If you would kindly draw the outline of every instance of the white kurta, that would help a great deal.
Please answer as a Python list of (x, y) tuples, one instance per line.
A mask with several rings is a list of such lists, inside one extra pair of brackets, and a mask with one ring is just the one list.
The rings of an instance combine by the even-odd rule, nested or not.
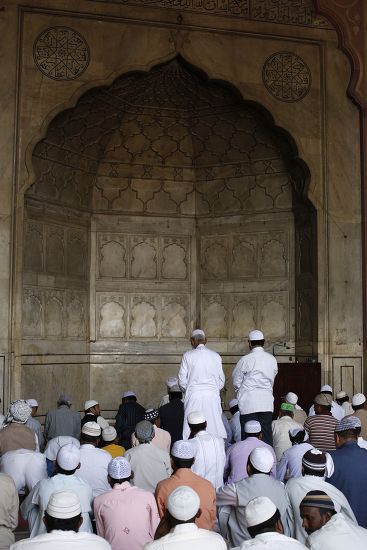
[(8, 475), (13, 478), (18, 493), (30, 492), (33, 488), (40, 480), (48, 478), (46, 461), (46, 457), (42, 454), (38, 452), (25, 449), (18, 449), (18, 450), (6, 452), (0, 459), (0, 472)]
[(319, 491), (323, 491), (333, 500), (336, 510), (342, 512), (353, 522), (357, 523), (353, 512), (344, 494), (335, 487), (320, 477), (307, 475), (300, 478), (294, 478), (289, 480), (286, 485), (286, 490), (294, 512), (294, 527), (293, 536), (304, 544), (307, 538), (307, 534), (305, 530), (302, 526), (302, 519), (300, 515), (299, 506), (301, 502), (308, 492), (315, 490)]
[(274, 407), (273, 386), (275, 377), (278, 371), (277, 364), (275, 357), (267, 352), (261, 347), (255, 347), (250, 353), (242, 357), (238, 362), (232, 373), (233, 385), (236, 390), (240, 413), (244, 415), (256, 412), (273, 412)]
[(75, 438), (71, 436), (58, 436), (50, 440), (49, 440), (44, 451), (44, 454), (48, 460), (55, 461), (57, 456), (57, 454), (61, 447), (67, 444), (71, 443), (79, 448), (81, 443)]
[(48, 550), (63, 550), (67, 549), (74, 550), (111, 550), (110, 544), (102, 538), (96, 535), (90, 533), (69, 531), (56, 531), (40, 535), (34, 538), (21, 540), (11, 546), (11, 550), (20, 550), (24, 548), (24, 550), (39, 550), (43, 549)]
[(58, 491), (70, 491), (76, 493), (80, 500), (82, 512), (83, 522), (79, 530), (83, 532), (92, 533), (92, 527), (89, 514), (92, 510), (92, 505), (93, 497), (91, 488), (83, 481), (74, 474), (70, 475), (58, 474), (50, 478), (41, 481), (36, 485), (23, 502), (20, 508), (23, 518), (28, 521), (31, 538), (46, 532), (46, 528), (43, 521), (43, 517), (51, 494)]
[(227, 546), (223, 538), (218, 534), (208, 530), (199, 528), (193, 523), (189, 523), (185, 524), (180, 524), (175, 527), (166, 535), (155, 541), (149, 543), (144, 546), (144, 550), (189, 550), (227, 550)]
[(262, 550), (266, 549), (273, 550), (306, 550), (306, 546), (294, 539), (278, 533), (276, 532), (269, 532), (258, 535), (253, 539), (245, 541), (238, 547), (236, 547), (232, 550), (245, 550), (249, 549), (258, 550), (256, 549)]
[(290, 416), (284, 416), (272, 422), (273, 446), (276, 455), (277, 463), (279, 463), (281, 459), (283, 454), (287, 449), (291, 448), (292, 444), (289, 435), (289, 429), (303, 429), (303, 426), (295, 422)]
[(110, 490), (110, 486), (107, 479), (108, 471), (108, 464), (112, 459), (110, 454), (102, 449), (97, 448), (90, 444), (83, 444), (80, 448), (80, 468), (77, 472), (78, 477), (85, 481), (92, 489), (93, 493), (93, 497), (97, 496), (102, 493)]
[(341, 513), (338, 513), (333, 516), (323, 527), (309, 536), (306, 545), (312, 550), (344, 550), (348, 549), (355, 550), (366, 550), (367, 546), (367, 529), (360, 527), (352, 522)]
[(188, 351), (183, 355), (178, 375), (179, 386), (185, 393), (185, 397), (184, 402), (185, 412), (183, 434), (183, 439), (188, 439), (190, 431), (187, 421), (188, 414), (195, 411), (201, 411), (205, 416), (207, 423), (207, 431), (212, 434), (225, 439), (227, 435), (222, 419), (222, 412), (220, 398), (220, 390), (224, 387), (225, 379), (220, 355), (201, 344), (196, 348)]
[(191, 470), (197, 474), (211, 482), (215, 488), (222, 486), (223, 482), (224, 468), (226, 460), (225, 448), (223, 439), (212, 435), (205, 431), (201, 431), (191, 440), (190, 440), (195, 447), (195, 460)]

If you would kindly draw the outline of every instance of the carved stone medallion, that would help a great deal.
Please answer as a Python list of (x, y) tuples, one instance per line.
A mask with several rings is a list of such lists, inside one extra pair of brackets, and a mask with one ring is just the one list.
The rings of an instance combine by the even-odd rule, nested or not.
[(83, 36), (76, 31), (70, 28), (61, 26), (48, 28), (39, 35), (35, 41), (33, 49), (33, 56), (36, 65), (43, 74), (48, 77), (55, 80), (72, 80), (77, 78), (87, 69), (90, 59), (89, 47)]
[(262, 75), (264, 84), (268, 91), (276, 98), (281, 101), (288, 102), (295, 102), (301, 100), (308, 94), (311, 86), (311, 72), (304, 60), (295, 54), (290, 52), (277, 52), (269, 57), (264, 63)]

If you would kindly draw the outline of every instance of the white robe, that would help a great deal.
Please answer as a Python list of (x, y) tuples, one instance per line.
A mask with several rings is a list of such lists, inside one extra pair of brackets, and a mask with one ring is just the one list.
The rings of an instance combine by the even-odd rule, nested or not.
[(43, 534), (33, 538), (21, 540), (11, 546), (11, 550), (38, 550), (42, 549), (47, 550), (63, 550), (68, 549), (79, 550), (111, 550), (111, 546), (107, 541), (100, 537), (91, 533), (55, 530), (50, 533)]
[(0, 472), (8, 475), (13, 478), (18, 493), (22, 493), (22, 494), (30, 492), (33, 488), (40, 480), (48, 478), (46, 461), (46, 457), (42, 454), (38, 452), (25, 449), (18, 449), (18, 450), (6, 452), (0, 459)]
[(207, 431), (212, 434), (225, 439), (227, 435), (222, 419), (222, 412), (220, 398), (220, 390), (224, 387), (225, 379), (220, 355), (201, 344), (197, 348), (187, 351), (183, 356), (178, 375), (179, 386), (185, 393), (184, 405), (185, 411), (183, 434), (183, 439), (188, 439), (190, 431), (187, 421), (187, 417), (191, 412), (200, 411), (204, 414), (207, 422)]
[(305, 544), (307, 537), (307, 533), (302, 526), (302, 520), (300, 513), (299, 505), (308, 492), (316, 490), (325, 492), (333, 501), (336, 510), (342, 512), (353, 522), (357, 523), (355, 516), (344, 494), (331, 484), (325, 481), (322, 477), (306, 475), (306, 476), (299, 478), (293, 478), (288, 481), (286, 485), (286, 490), (294, 512), (294, 526), (293, 537)]
[(366, 550), (367, 546), (367, 529), (355, 524), (348, 519), (341, 513), (337, 513), (320, 529), (311, 534), (306, 541), (306, 545), (312, 550)]
[(197, 474), (211, 482), (215, 488), (222, 486), (223, 482), (224, 469), (226, 458), (224, 443), (224, 440), (206, 432), (207, 431), (200, 431), (191, 441), (195, 448), (195, 460), (191, 470)]
[(46, 532), (46, 528), (43, 521), (43, 517), (50, 497), (52, 493), (60, 491), (71, 491), (76, 493), (80, 499), (83, 521), (82, 526), (78, 529), (82, 532), (92, 533), (92, 527), (89, 514), (92, 510), (92, 503), (93, 497), (91, 488), (74, 474), (70, 475), (58, 474), (50, 478), (42, 480), (36, 485), (23, 502), (20, 508), (21, 513), (24, 519), (28, 521), (30, 532), (30, 536), (33, 537), (40, 535)]
[(166, 535), (157, 540), (148, 543), (144, 546), (144, 550), (213, 550), (227, 550), (227, 546), (223, 538), (218, 534), (208, 530), (198, 528), (194, 523), (178, 524)]
[(238, 547), (236, 547), (232, 550), (263, 550), (268, 548), (270, 550), (306, 550), (306, 546), (305, 546), (296, 540), (279, 533), (275, 532), (266, 532), (268, 533), (259, 534), (253, 539), (245, 541)]

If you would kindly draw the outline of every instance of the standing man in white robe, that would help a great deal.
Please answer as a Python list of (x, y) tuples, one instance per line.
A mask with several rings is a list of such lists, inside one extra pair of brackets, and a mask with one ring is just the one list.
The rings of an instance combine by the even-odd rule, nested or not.
[(247, 421), (254, 420), (260, 422), (265, 443), (273, 446), (272, 427), (272, 419), (274, 408), (273, 385), (278, 371), (277, 362), (274, 356), (266, 352), (263, 347), (265, 340), (264, 334), (259, 330), (251, 330), (248, 336), (248, 340), (250, 353), (244, 356), (239, 360), (232, 373), (233, 386), (236, 391), (240, 413), (241, 433), (242, 439), (245, 439), (245, 425)]
[(204, 414), (207, 422), (207, 432), (216, 436), (225, 439), (227, 435), (222, 419), (222, 413), (220, 397), (220, 390), (224, 387), (225, 379), (220, 355), (206, 347), (206, 339), (205, 334), (201, 329), (197, 329), (192, 332), (190, 341), (193, 349), (184, 353), (181, 363), (178, 375), (179, 386), (185, 393), (185, 398), (184, 402), (185, 414), (183, 433), (183, 439), (188, 439), (190, 431), (187, 421), (187, 417), (191, 412), (200, 411)]

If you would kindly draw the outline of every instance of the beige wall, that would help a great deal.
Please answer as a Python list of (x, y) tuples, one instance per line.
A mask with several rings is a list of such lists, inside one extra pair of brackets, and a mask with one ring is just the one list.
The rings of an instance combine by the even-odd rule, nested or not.
[[(151, 8), (139, 2), (129, 5), (84, 0), (72, 14), (69, 2), (39, 2), (28, 9), (11, 2), (1, 14), (2, 37), (0, 42), (7, 68), (7, 78), (1, 81), (0, 97), (4, 131), (1, 136), (2, 175), (1, 188), (1, 238), (2, 266), (0, 289), (3, 302), (0, 324), (2, 337), (0, 355), (4, 356), (5, 386), (5, 397), (26, 396), (36, 392), (44, 410), (51, 405), (59, 391), (66, 390), (79, 395), (78, 408), (87, 395), (102, 391), (102, 405), (110, 407), (118, 400), (119, 386), (131, 385), (138, 390), (138, 380), (144, 380), (143, 402), (148, 405), (163, 388), (164, 376), (176, 373), (180, 355), (187, 345), (184, 337), (157, 358), (157, 347), (150, 343), (118, 341), (112, 337), (99, 344), (101, 333), (100, 312), (107, 293), (126, 295), (124, 285), (104, 283), (97, 263), (103, 238), (108, 234), (141, 235), (140, 220), (136, 219), (137, 230), (115, 229), (112, 216), (97, 215), (86, 222), (75, 214), (71, 205), (60, 211), (29, 209), (25, 227), (24, 194), (35, 181), (32, 151), (57, 113), (75, 106), (82, 93), (99, 86), (110, 85), (116, 78), (131, 71), (147, 70), (179, 54), (213, 79), (223, 80), (236, 88), (244, 99), (258, 103), (272, 115), (276, 124), (290, 134), (311, 174), (308, 196), (317, 210), (318, 252), (318, 352), (327, 381), (350, 392), (361, 390), (362, 369), (361, 241), (358, 112), (345, 95), (350, 70), (347, 60), (337, 48), (335, 33), (311, 15), (307, 7), (299, 12), (294, 25), (268, 22), (272, 13), (263, 13), (262, 20), (244, 10), (241, 16), (218, 9), (216, 15), (192, 8), (185, 10)], [(34, 44), (40, 34), (49, 27), (65, 26), (80, 33), (89, 46), (90, 61), (84, 72), (74, 80), (56, 80), (41, 73), (34, 60)], [(263, 64), (275, 52), (291, 52), (301, 57), (311, 72), (311, 90), (299, 101), (282, 101), (271, 94), (263, 84)], [(52, 320), (50, 332), (23, 308), (23, 288), (34, 285), (45, 289), (39, 300), (40, 315)], [(42, 274), (34, 269), (35, 256), (28, 257), (24, 245), (31, 226), (43, 238)], [(75, 270), (67, 270), (74, 253), (71, 234), (80, 236), (88, 269), (75, 278)], [(228, 364), (247, 348), (240, 340), (230, 349), (218, 338), (211, 344), (222, 353), (235, 353), (223, 358)], [(202, 282), (202, 293), (217, 293), (225, 287), (232, 295), (238, 293), (239, 285), (230, 281), (220, 284), (209, 281)], [(217, 235), (231, 242), (244, 220), (237, 220), (234, 229), (225, 221), (219, 223)], [(89, 308), (90, 323), (84, 335), (73, 331), (78, 324), (77, 315)], [(47, 262), (47, 240), (64, 252)], [(216, 230), (203, 221), (200, 229), (204, 244)], [(292, 341), (294, 316), (293, 312), (288, 316), (287, 340)], [(192, 229), (180, 227), (179, 233), (173, 229), (172, 237), (191, 236)], [(252, 219), (249, 233), (258, 231), (258, 225), (272, 219), (268, 217), (263, 221)], [(88, 51), (77, 43), (80, 64)], [(143, 365), (136, 365), (136, 351), (144, 355)], [(177, 221), (167, 231), (159, 230), (163, 238), (168, 238)], [(43, 68), (55, 76), (52, 61)], [(286, 289), (293, 295), (291, 278)], [(25, 256), (32, 269), (22, 265)], [(182, 15), (183, 23), (177, 23), (177, 15)], [(118, 224), (128, 223), (117, 216)], [(86, 233), (84, 222), (91, 225)]]

